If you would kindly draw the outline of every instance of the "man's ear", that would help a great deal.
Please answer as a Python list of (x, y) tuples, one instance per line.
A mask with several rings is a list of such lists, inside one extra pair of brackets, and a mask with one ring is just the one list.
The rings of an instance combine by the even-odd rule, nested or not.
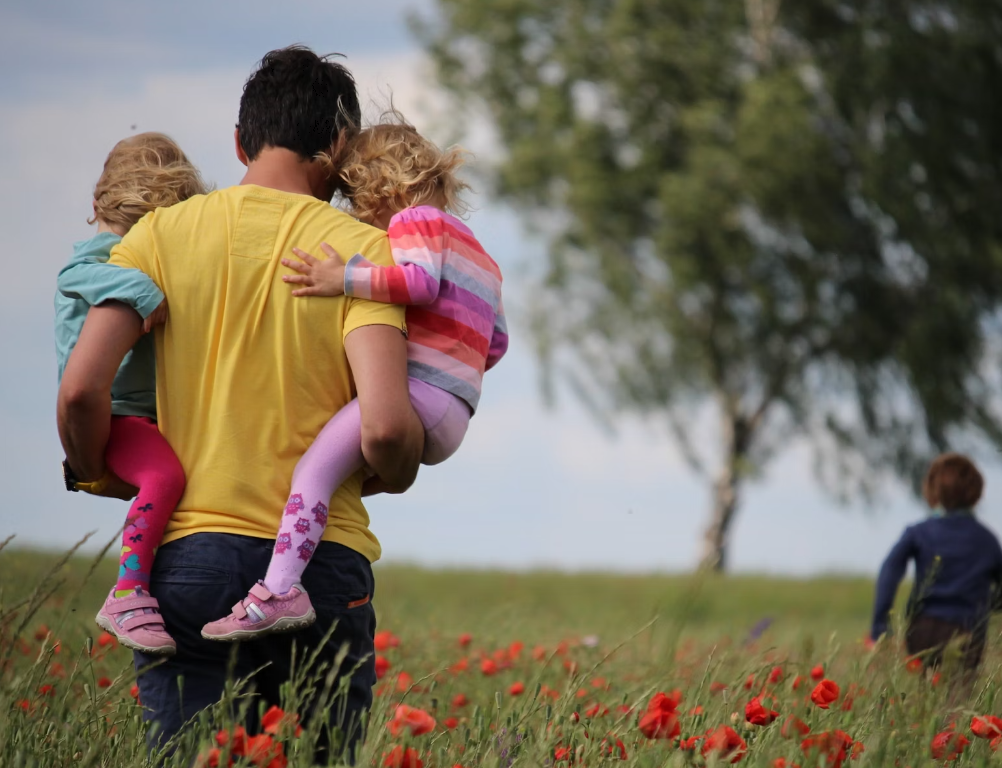
[(249, 160), (247, 155), (241, 144), (239, 131), (239, 127), (237, 127), (234, 132), (234, 136), (236, 155), (239, 161), (245, 166), (249, 166)]

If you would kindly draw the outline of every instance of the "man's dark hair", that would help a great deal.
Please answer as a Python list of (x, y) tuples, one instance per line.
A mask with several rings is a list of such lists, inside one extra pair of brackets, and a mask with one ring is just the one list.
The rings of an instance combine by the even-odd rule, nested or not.
[(947, 453), (941, 455), (934, 460), (929, 468), (923, 484), (923, 494), (930, 507), (941, 507), (948, 512), (959, 510), (970, 509), (980, 500), (984, 485), (984, 478), (971, 460), (965, 456), (955, 453)]
[(305, 159), (311, 159), (321, 152), (329, 152), (331, 147), (360, 124), (360, 110), (354, 78), (344, 66), (330, 60), (335, 54), (321, 57), (305, 46), (294, 45), (267, 53), (246, 83), (240, 103), (238, 124), (240, 144), (250, 160), (256, 159), (262, 149), (269, 146), (289, 149)]

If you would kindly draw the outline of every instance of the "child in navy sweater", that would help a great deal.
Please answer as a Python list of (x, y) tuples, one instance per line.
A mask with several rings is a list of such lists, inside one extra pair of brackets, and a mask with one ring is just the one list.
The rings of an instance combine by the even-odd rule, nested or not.
[(930, 519), (907, 528), (884, 562), (878, 577), (871, 637), (875, 640), (888, 631), (888, 615), (909, 560), (914, 559), (916, 568), (915, 583), (908, 603), (906, 645), (909, 655), (920, 655), (928, 667), (941, 663), (944, 646), (955, 637), (962, 638), (965, 669), (972, 671), (979, 666), (984, 649), (988, 619), (1002, 581), (1002, 549), (996, 536), (975, 518), (973, 508), (981, 497), (984, 484), (982, 475), (967, 457), (952, 452), (934, 459), (924, 480), (923, 495), (934, 512)]

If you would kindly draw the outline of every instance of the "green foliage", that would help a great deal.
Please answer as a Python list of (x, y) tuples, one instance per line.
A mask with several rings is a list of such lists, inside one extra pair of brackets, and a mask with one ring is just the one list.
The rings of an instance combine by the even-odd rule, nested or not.
[(549, 252), (531, 323), (546, 370), (565, 373), (599, 407), (664, 416), (695, 467), (704, 466), (687, 437), (695, 414), (708, 403), (725, 426), (718, 464), (739, 484), (796, 436), (808, 438), (817, 450), (824, 480), (838, 492), (870, 491), (889, 471), (911, 481), (933, 452), (984, 439), (1002, 445), (1002, 422), (991, 401), (997, 369), (990, 338), (1002, 290), (1002, 112), (997, 107), (1002, 71), (1002, 5), (975, 0), (847, 2), (828, 0), (438, 0), (436, 17), (415, 23), (443, 84), (462, 103), (487, 112), (499, 136), (503, 157), (493, 169), (496, 191), (549, 235)]
[[(852, 766), (927, 765), (931, 738), (954, 718), (964, 734), (971, 714), (995, 713), (999, 710), (998, 650), (992, 646), (981, 681), (969, 692), (953, 684), (949, 669), (938, 684), (908, 670), (892, 642), (870, 652), (860, 644), (870, 610), (872, 583), (862, 579), (826, 578), (798, 581), (757, 577), (723, 578), (706, 573), (697, 577), (438, 571), (389, 566), (377, 569), (379, 625), (399, 638), (399, 646), (381, 650), (391, 667), (377, 687), (369, 737), (358, 765), (381, 765), (394, 746), (415, 747), (427, 768), (550, 765), (558, 747), (574, 751), (578, 763), (637, 767), (703, 765), (669, 741), (644, 739), (637, 727), (638, 716), (654, 692), (681, 689), (681, 735), (693, 737), (721, 724), (733, 726), (748, 743), (748, 754), (739, 765), (764, 768), (781, 756), (807, 767), (798, 740), (781, 736), (781, 720), (763, 728), (744, 723), (744, 705), (763, 688), (776, 697), (769, 705), (783, 716), (796, 715), (815, 732), (841, 728), (867, 748)], [(128, 692), (134, 679), (129, 652), (102, 644), (92, 618), (115, 575), (115, 561), (74, 558), (63, 563), (53, 554), (3, 551), (0, 555), (0, 765), (21, 768), (149, 766), (140, 709)], [(248, 687), (233, 680), (221, 703), (191, 725), (170, 765), (187, 765), (214, 746), (217, 730), (231, 731), (257, 703)], [(426, 710), (438, 721), (433, 733), (393, 736), (385, 725), (399, 702)], [(819, 664), (842, 689), (838, 705), (821, 711), (806, 699), (815, 681), (793, 682)], [(281, 735), (292, 768), (312, 766), (309, 746), (323, 724), (313, 723), (298, 737)], [(306, 670), (288, 690), (284, 708), (290, 713), (309, 686), (325, 684), (322, 671)], [(983, 765), (992, 759), (988, 744), (974, 739), (959, 765)], [(776, 620), (758, 639), (749, 640), (749, 631), (767, 615)], [(479, 664), (487, 657), (503, 660), (496, 674), (484, 675)], [(628, 759), (614, 760), (605, 747), (621, 739)], [(768, 675), (778, 664), (782, 678), (769, 684)], [(461, 648), (458, 638), (472, 632), (473, 642)], [(511, 694), (514, 681), (524, 684), (523, 694)], [(24, 595), (38, 595), (14, 609)], [(525, 645), (512, 655), (514, 641)], [(454, 704), (458, 693), (469, 703)]]

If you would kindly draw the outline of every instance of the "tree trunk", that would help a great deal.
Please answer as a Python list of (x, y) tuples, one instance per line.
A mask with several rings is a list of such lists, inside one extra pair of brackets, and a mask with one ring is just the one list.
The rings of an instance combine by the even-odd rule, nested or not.
[(724, 463), (713, 486), (711, 519), (704, 536), (702, 566), (718, 571), (726, 570), (730, 529), (738, 504), (738, 492), (741, 479), (741, 468), (749, 447), (751, 432), (749, 423), (739, 415), (725, 419), (723, 434), (724, 452)]

